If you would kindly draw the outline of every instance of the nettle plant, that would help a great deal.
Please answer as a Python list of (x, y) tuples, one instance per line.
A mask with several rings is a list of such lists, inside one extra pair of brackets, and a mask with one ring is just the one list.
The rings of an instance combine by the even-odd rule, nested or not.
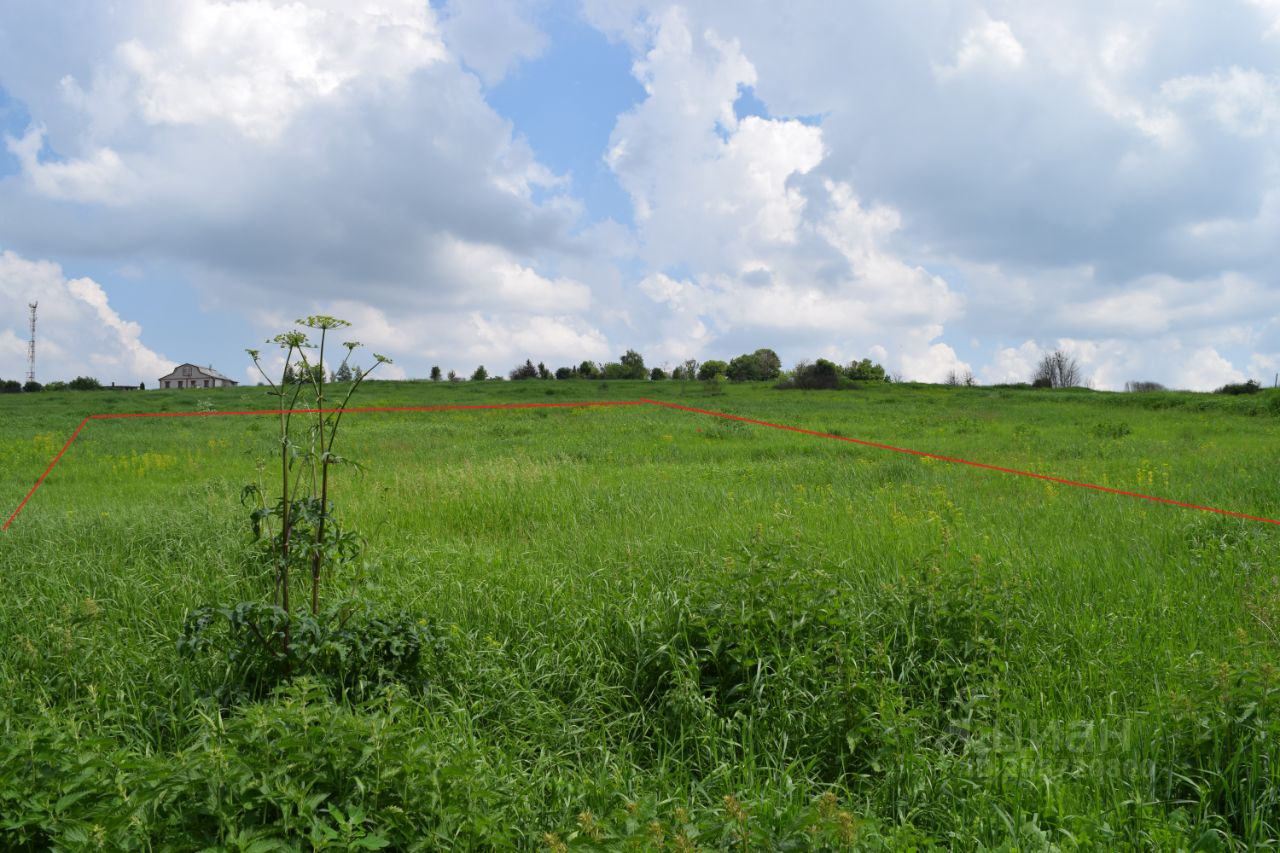
[[(247, 601), (230, 606), (206, 606), (189, 614), (178, 649), (190, 660), (208, 662), (202, 673), (211, 692), (225, 704), (261, 698), (281, 683), (304, 673), (326, 680), (343, 693), (392, 680), (403, 680), (416, 672), (423, 651), (440, 645), (428, 624), (403, 614), (377, 615), (367, 606), (347, 599), (322, 608), (323, 579), (356, 562), (363, 552), (363, 538), (337, 523), (331, 492), (331, 468), (339, 465), (359, 467), (335, 451), (343, 417), (355, 392), (388, 358), (376, 353), (368, 370), (355, 369), (354, 379), (341, 394), (328, 395), (325, 355), (331, 333), (351, 324), (331, 316), (315, 315), (296, 322), (319, 335), (315, 344), (304, 330), (288, 331), (270, 340), (285, 352), (279, 381), (266, 374), (259, 350), (246, 350), (270, 387), (268, 393), (278, 399), (278, 489), (267, 486), (264, 464), (260, 481), (245, 486), (240, 499), (249, 509), (250, 528), (271, 576), (271, 602)], [(346, 375), (359, 342), (344, 342), (345, 355), (335, 374)], [(310, 600), (299, 606), (297, 593)]]

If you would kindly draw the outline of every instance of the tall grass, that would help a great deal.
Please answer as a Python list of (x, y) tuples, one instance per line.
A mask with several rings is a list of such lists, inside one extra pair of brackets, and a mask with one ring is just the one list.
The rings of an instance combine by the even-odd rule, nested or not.
[[(899, 849), (910, 847), (1052, 849), (1258, 849), (1280, 838), (1276, 656), (1280, 649), (1280, 541), (1271, 527), (653, 407), (350, 415), (343, 436), (367, 470), (332, 470), (348, 521), (369, 536), (368, 559), (325, 582), (333, 591), (416, 613), (434, 640), (414, 679), (346, 700), (312, 679), (294, 679), (265, 698), (228, 708), (212, 699), (175, 649), (185, 614), (206, 603), (270, 595), (242, 525), (238, 490), (275, 451), (268, 418), (93, 421), (0, 543), (0, 845), (7, 848), (460, 849)], [(810, 394), (730, 384), (707, 408), (1274, 517), (1280, 504), (1274, 400), (895, 387)], [(146, 406), (169, 411), (263, 407), (255, 388), (188, 393), (31, 395), (0, 399), (0, 501), (14, 506), (84, 413)], [(364, 406), (697, 397), (699, 386), (612, 382), (433, 385), (368, 382)]]

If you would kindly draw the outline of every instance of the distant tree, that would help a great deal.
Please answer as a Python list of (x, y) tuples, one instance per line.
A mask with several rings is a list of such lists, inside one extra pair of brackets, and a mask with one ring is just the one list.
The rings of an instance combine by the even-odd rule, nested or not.
[(679, 368), (683, 371), (682, 378), (690, 381), (697, 378), (700, 365), (699, 361), (693, 357), (685, 360)]
[(671, 370), (670, 378), (673, 380), (683, 380), (685, 375), (683, 365), (678, 365)]
[(514, 381), (533, 379), (537, 378), (539, 374), (537, 369), (528, 358), (525, 363), (512, 369), (509, 373), (509, 378)]
[(22, 390), (22, 383), (17, 380), (4, 380), (0, 382), (0, 393), (20, 393)]
[(777, 378), (781, 372), (781, 362), (774, 350), (763, 348), (748, 354), (741, 355), (731, 360), (725, 372), (729, 379), (735, 381), (763, 381)]
[(485, 381), (488, 377), (488, 373), (484, 366), (480, 365), (476, 369), (471, 376), (471, 381)]
[(462, 380), (454, 370), (449, 370), (447, 376), (448, 382), (458, 382)]
[(1158, 382), (1152, 381), (1139, 381), (1138, 380), (1125, 382), (1125, 392), (1137, 393), (1161, 391), (1166, 390), (1165, 386)]
[(334, 373), (334, 381), (341, 383), (349, 383), (353, 381), (354, 375), (351, 367), (344, 361)]
[(578, 374), (577, 369), (572, 367), (562, 366), (555, 371), (555, 378), (558, 380), (567, 380), (577, 378)]
[(44, 387), (45, 392), (54, 391), (64, 391), (68, 389), (67, 382), (56, 380), (46, 384)]
[(96, 378), (90, 377), (80, 376), (67, 383), (67, 387), (72, 390), (100, 390), (102, 386)]
[(1213, 393), (1217, 394), (1234, 395), (1241, 395), (1258, 393), (1261, 389), (1260, 384), (1255, 380), (1251, 379), (1244, 383), (1226, 384), (1216, 389)]
[(729, 365), (725, 362), (721, 360), (709, 360), (701, 363), (697, 372), (697, 379), (704, 380), (712, 379), (719, 375), (727, 375)]
[(666, 372), (660, 367), (652, 367), (649, 378), (653, 381), (658, 381), (667, 379)]
[(623, 370), (624, 375), (618, 378), (635, 379), (643, 379), (647, 378), (647, 372), (642, 355), (633, 349), (628, 349), (623, 355), (620, 360)]
[(323, 365), (316, 364), (305, 366), (300, 366), (295, 375), (295, 381), (299, 383), (305, 383), (320, 384), (324, 381), (325, 375)]
[(1041, 359), (1032, 378), (1033, 387), (1067, 388), (1081, 386), (1085, 380), (1077, 360), (1060, 349), (1053, 352), (1045, 354)]
[(364, 374), (364, 372), (361, 367), (358, 366), (354, 368), (353, 375), (353, 381), (362, 381)]
[(743, 354), (730, 360), (724, 372), (728, 379), (736, 382), (755, 380), (757, 372), (757, 364), (752, 354)]
[(430, 380), (434, 382), (439, 382), (442, 378), (441, 368), (438, 366), (432, 366), (430, 373)]
[(539, 362), (537, 366), (538, 378), (544, 380), (549, 380), (553, 378), (553, 375), (543, 362)]
[(846, 376), (850, 379), (864, 381), (888, 381), (888, 377), (885, 369), (882, 365), (872, 362), (869, 358), (865, 358), (860, 361), (853, 361), (845, 371)]
[(792, 383), (795, 387), (805, 389), (833, 389), (839, 387), (841, 374), (841, 369), (834, 363), (826, 359), (819, 358), (811, 364), (803, 361), (796, 366), (792, 373)]
[(292, 364), (286, 364), (282, 376), (282, 380), (284, 384), (289, 385), (297, 384), (298, 380)]
[(43, 386), (38, 382), (34, 380), (29, 380), (22, 385), (22, 391), (31, 393), (43, 391)]
[(601, 371), (593, 361), (587, 360), (583, 360), (577, 369), (579, 376), (585, 379), (593, 379), (600, 375)]

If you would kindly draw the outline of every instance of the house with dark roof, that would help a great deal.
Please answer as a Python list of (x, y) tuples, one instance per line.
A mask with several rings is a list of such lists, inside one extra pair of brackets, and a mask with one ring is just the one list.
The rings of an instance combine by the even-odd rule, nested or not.
[(158, 381), (158, 387), (162, 389), (175, 388), (207, 388), (236, 386), (238, 383), (215, 370), (211, 366), (207, 367), (187, 363), (178, 366), (168, 375), (161, 377)]

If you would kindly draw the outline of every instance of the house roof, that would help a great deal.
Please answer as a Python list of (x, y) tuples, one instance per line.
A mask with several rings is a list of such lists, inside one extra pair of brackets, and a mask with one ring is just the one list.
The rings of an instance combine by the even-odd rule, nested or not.
[(238, 384), (233, 380), (211, 367), (204, 367), (191, 363), (185, 363), (177, 366), (170, 374), (160, 377), (161, 380), (183, 378), (179, 375), (182, 367), (191, 367), (200, 376), (214, 379), (218, 379)]

